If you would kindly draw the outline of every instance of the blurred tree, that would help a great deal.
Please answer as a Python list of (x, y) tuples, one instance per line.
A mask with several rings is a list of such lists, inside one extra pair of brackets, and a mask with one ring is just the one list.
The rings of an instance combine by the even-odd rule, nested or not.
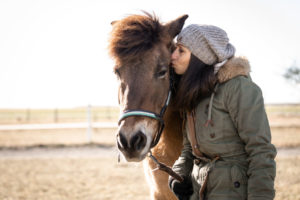
[(292, 81), (293, 83), (300, 84), (300, 69), (296, 64), (296, 62), (294, 62), (290, 67), (286, 69), (286, 71), (283, 75), (288, 81)]

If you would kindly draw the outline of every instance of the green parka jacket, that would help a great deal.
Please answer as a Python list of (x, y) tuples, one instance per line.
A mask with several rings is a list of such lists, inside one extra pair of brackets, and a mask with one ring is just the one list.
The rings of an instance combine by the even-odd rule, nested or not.
[[(220, 159), (215, 162), (210, 170), (206, 186), (204, 199), (213, 200), (269, 200), (273, 199), (275, 195), (274, 186), (274, 180), (276, 172), (276, 164), (274, 160), (276, 153), (276, 149), (271, 143), (271, 135), (268, 121), (264, 107), (264, 103), (261, 90), (256, 84), (252, 82), (249, 75), (250, 67), (247, 59), (240, 57), (232, 57), (225, 65), (221, 67), (217, 75), (219, 83), (213, 98), (208, 98), (201, 101), (196, 108), (195, 121), (196, 137), (200, 151), (210, 158), (220, 156)], [(207, 172), (207, 164), (203, 161), (199, 163), (194, 162), (194, 157), (187, 133), (188, 130), (186, 125), (184, 133), (184, 144), (181, 155), (175, 163), (173, 167), (174, 171), (185, 177), (190, 177), (192, 180), (194, 192), (190, 199), (195, 200), (199, 200), (199, 192), (205, 176)], [(212, 123), (205, 127), (210, 112)], [(211, 100), (211, 109), (209, 105)]]

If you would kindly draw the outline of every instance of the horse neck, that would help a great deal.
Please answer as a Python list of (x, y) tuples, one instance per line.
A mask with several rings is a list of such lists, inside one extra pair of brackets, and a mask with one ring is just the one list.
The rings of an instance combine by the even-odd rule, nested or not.
[(157, 147), (154, 148), (153, 154), (158, 157), (159, 160), (165, 163), (170, 166), (173, 165), (173, 164), (180, 154), (182, 147), (182, 119), (178, 110), (176, 109), (170, 104), (167, 109), (164, 117), (165, 123), (165, 128), (163, 132)]

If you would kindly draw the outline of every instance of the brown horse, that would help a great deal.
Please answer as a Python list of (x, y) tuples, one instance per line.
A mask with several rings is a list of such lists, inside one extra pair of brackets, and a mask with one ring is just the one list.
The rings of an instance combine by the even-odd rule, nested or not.
[[(166, 24), (161, 24), (155, 16), (145, 13), (145, 15), (131, 15), (121, 20), (112, 22), (113, 28), (111, 34), (109, 47), (110, 53), (116, 64), (114, 69), (119, 81), (119, 102), (122, 114), (119, 123), (119, 129), (117, 135), (117, 145), (127, 161), (131, 161), (138, 162), (144, 160), (144, 166), (146, 177), (150, 187), (152, 199), (176, 199), (168, 186), (168, 174), (159, 170), (155, 170), (156, 164), (147, 156), (151, 150), (152, 154), (161, 162), (171, 167), (179, 155), (182, 147), (182, 120), (178, 111), (173, 105), (172, 100), (167, 108), (171, 92), (170, 73), (171, 49), (173, 45), (173, 39), (181, 30), (188, 15), (182, 16)], [(165, 123), (165, 127), (163, 130), (163, 123)], [(160, 138), (160, 132), (163, 131)]]

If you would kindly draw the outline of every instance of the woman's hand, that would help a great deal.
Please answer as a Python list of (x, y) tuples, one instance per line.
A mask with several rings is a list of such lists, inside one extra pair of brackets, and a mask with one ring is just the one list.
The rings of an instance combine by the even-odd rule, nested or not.
[(192, 183), (190, 179), (191, 178), (185, 177), (184, 178), (183, 182), (179, 182), (179, 181), (174, 179), (173, 177), (169, 176), (169, 186), (170, 188), (177, 197), (180, 200), (188, 200), (189, 198), (193, 193), (193, 188)]

